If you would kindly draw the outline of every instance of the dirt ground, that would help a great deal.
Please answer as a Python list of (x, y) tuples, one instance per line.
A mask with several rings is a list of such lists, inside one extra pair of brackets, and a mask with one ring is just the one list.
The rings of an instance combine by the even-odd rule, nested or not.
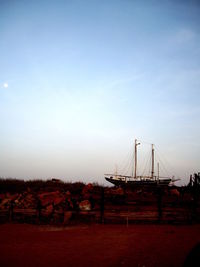
[(105, 266), (121, 266), (152, 267), (182, 266), (188, 254), (191, 250), (200, 240), (200, 225), (189, 225), (185, 226), (181, 225), (128, 225), (98, 225), (61, 227), (43, 226), (39, 226), (23, 224), (4, 224), (0, 226), (0, 266), (4, 267), (8, 266), (19, 267), (63, 267), (72, 266), (76, 267)]

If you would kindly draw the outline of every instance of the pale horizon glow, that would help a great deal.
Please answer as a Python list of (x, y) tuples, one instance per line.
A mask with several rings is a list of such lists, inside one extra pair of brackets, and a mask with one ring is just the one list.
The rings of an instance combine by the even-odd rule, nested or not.
[[(171, 175), (181, 178), (180, 184), (188, 184), (190, 174), (200, 171), (200, 57), (200, 4), (196, 1), (132, 1), (113, 0), (109, 1), (85, 0), (66, 1), (62, 0), (54, 1), (10, 1), (2, 0), (0, 4), (0, 29), (1, 33), (0, 52), (0, 118), (1, 128), (0, 151), (0, 177), (10, 177), (24, 179), (59, 178), (65, 181), (75, 181), (107, 183), (104, 179), (104, 173), (114, 172), (116, 165), (120, 166), (133, 146), (135, 139), (155, 144), (168, 163), (166, 167)], [(141, 170), (143, 167), (142, 146), (140, 150)]]

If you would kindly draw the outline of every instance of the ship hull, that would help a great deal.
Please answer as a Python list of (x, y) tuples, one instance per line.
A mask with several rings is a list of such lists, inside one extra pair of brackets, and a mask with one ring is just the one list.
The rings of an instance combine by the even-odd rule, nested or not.
[(106, 180), (111, 183), (115, 185), (115, 186), (130, 187), (148, 186), (168, 186), (171, 181), (171, 179), (153, 180), (128, 180), (126, 181), (118, 179), (114, 179), (109, 177), (105, 177)]

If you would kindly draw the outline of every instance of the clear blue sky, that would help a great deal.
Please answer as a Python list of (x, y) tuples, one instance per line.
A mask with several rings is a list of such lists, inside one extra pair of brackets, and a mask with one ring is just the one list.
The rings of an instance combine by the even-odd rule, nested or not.
[(0, 0), (0, 168), (0, 176), (5, 177), (30, 178), (45, 178), (55, 177), (67, 180), (97, 181), (103, 183), (103, 174), (114, 170), (115, 164), (119, 164), (132, 146), (135, 138), (156, 144), (171, 166), (169, 172), (182, 178), (183, 185), (188, 181), (189, 174), (200, 170), (200, 5), (199, 1), (156, 1), (106, 0), (64, 1), (36, 0), (32, 1), (20, 0)]

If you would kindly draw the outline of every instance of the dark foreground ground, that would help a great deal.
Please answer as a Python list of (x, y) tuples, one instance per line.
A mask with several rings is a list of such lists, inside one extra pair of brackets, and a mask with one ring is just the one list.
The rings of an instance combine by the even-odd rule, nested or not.
[(23, 224), (4, 224), (0, 226), (0, 266), (27, 267), (61, 267), (72, 266), (76, 267), (105, 266), (134, 266), (138, 267), (183, 266), (185, 259), (194, 246), (200, 241), (200, 225), (138, 225), (129, 225), (128, 227), (124, 225), (99, 225), (67, 227), (39, 226)]

